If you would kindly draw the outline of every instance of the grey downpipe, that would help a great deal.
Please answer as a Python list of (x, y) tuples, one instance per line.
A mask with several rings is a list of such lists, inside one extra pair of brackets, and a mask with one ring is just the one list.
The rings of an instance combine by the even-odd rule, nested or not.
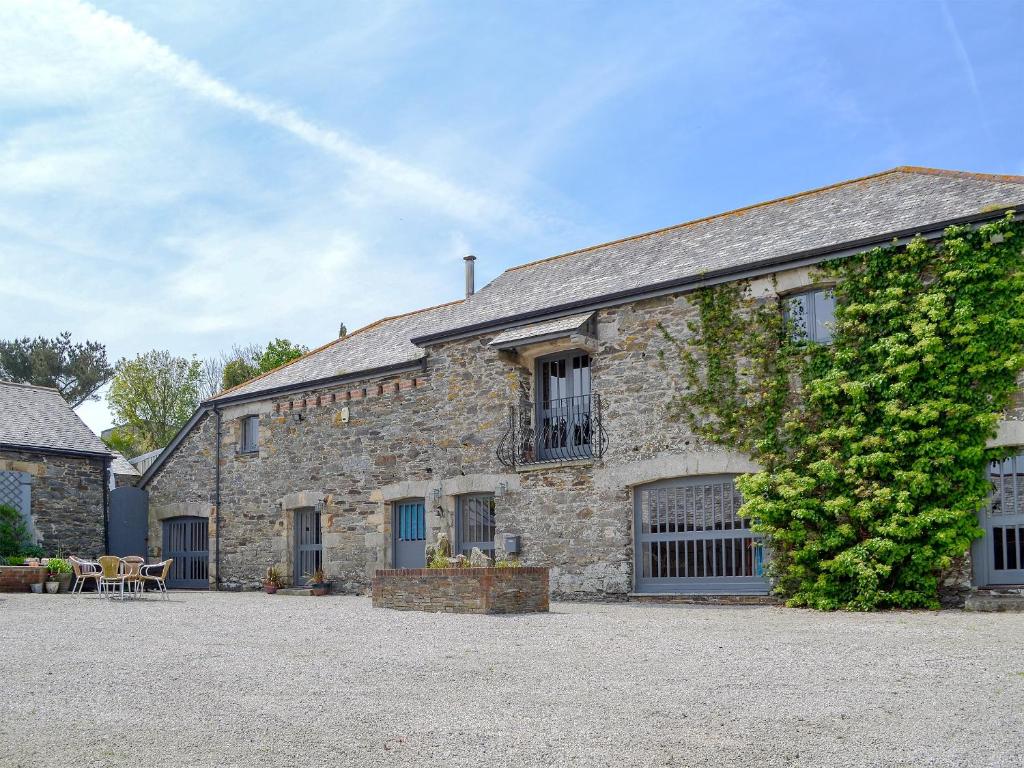
[(216, 590), (220, 591), (221, 579), (221, 559), (220, 555), (221, 529), (220, 511), (221, 501), (221, 449), (222, 427), (222, 415), (219, 409), (215, 407), (216, 421), (215, 475), (215, 523), (216, 537), (215, 546)]

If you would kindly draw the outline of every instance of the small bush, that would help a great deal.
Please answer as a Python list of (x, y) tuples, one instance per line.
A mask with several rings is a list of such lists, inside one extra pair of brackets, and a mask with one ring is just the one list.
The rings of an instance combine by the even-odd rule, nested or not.
[(9, 505), (0, 505), (0, 558), (24, 553), (32, 545), (29, 533), (21, 514), (17, 509)]
[(70, 563), (66, 560), (61, 558), (50, 558), (47, 565), (49, 573), (54, 575), (63, 574), (70, 574), (73, 570)]
[(24, 564), (25, 560), (23, 557), (15, 555), (11, 555), (3, 558), (5, 564), (11, 566), (19, 566)]

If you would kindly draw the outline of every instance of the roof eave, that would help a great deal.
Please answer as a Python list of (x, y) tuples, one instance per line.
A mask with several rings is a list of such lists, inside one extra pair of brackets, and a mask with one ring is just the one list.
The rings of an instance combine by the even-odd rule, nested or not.
[(855, 254), (885, 244), (903, 244), (918, 236), (933, 239), (940, 236), (950, 226), (979, 223), (1004, 217), (1008, 212), (1021, 210), (1024, 206), (1023, 202), (971, 215), (906, 229), (772, 258), (746, 265), (730, 267), (626, 290), (613, 292), (581, 300), (434, 333), (411, 338), (411, 343), (423, 347), (443, 341), (455, 340), (490, 332), (496, 332), (542, 318), (551, 319), (588, 309), (596, 309), (685, 290), (691, 290), (724, 282), (761, 276), (776, 271), (780, 267), (795, 268)]
[(87, 458), (113, 459), (112, 454), (106, 451), (98, 451), (71, 449), (25, 444), (4, 442), (0, 444), (0, 450), (12, 450), (42, 453), (52, 455), (63, 455)]

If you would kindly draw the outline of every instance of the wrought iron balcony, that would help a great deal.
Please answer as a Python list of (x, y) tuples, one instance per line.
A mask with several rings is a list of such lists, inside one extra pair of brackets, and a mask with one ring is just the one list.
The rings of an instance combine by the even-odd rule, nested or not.
[(508, 426), (496, 450), (497, 457), (505, 466), (514, 467), (540, 463), (586, 459), (602, 456), (607, 440), (602, 424), (600, 395), (593, 394), (545, 401), (539, 404), (527, 403), (509, 408)]

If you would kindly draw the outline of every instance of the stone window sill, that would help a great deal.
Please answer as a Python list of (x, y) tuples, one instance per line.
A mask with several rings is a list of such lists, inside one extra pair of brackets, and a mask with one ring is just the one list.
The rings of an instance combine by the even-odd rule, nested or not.
[(526, 473), (530, 472), (564, 468), (593, 466), (594, 462), (594, 458), (588, 458), (584, 459), (580, 459), (549, 461), (528, 464), (526, 465), (517, 465), (514, 470), (518, 473)]

